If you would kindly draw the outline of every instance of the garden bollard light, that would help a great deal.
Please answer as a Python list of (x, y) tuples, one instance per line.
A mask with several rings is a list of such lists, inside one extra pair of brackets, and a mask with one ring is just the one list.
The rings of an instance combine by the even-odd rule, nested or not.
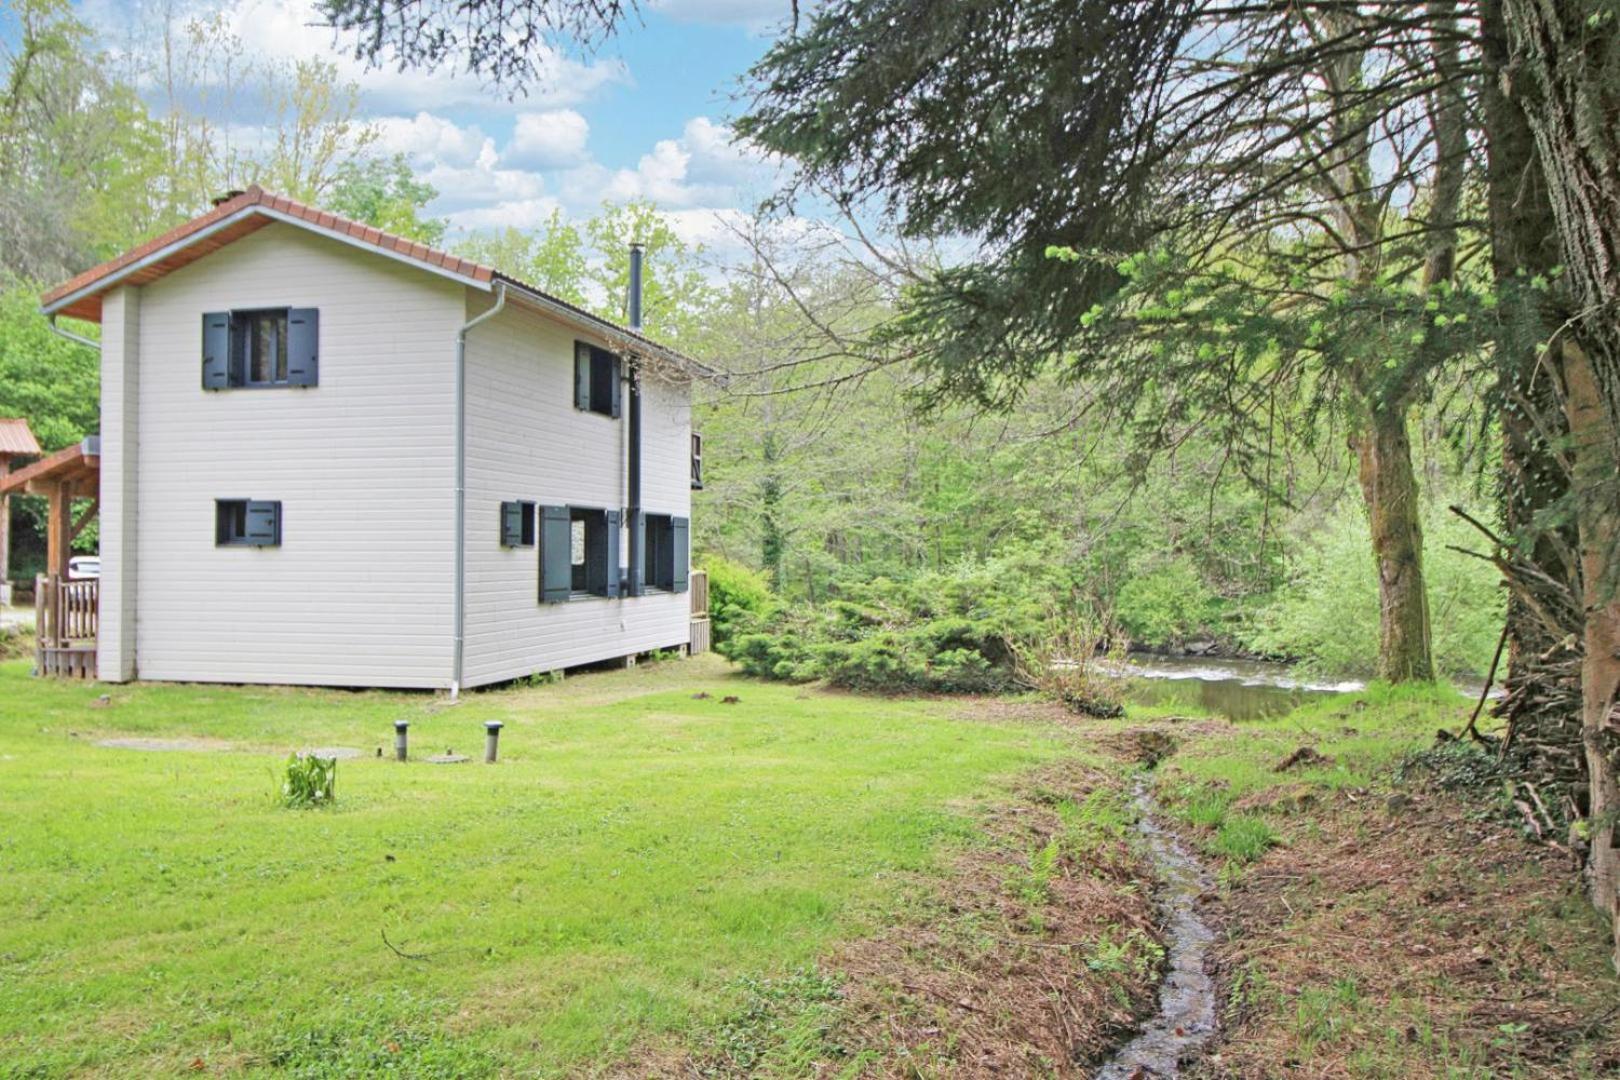
[(408, 752), (407, 733), (410, 722), (398, 719), (395, 723), (395, 754), (398, 761), (403, 762), (407, 760)]
[(501, 721), (487, 721), (485, 725), (486, 731), (485, 763), (492, 764), (496, 762), (497, 756), (499, 734), (503, 726)]

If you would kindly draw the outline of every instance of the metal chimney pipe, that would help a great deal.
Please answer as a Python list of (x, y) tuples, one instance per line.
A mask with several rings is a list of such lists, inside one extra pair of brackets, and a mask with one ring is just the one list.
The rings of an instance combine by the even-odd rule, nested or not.
[[(627, 415), (628, 439), (626, 491), (627, 496), (626, 521), (628, 532), (626, 594), (631, 597), (643, 596), (645, 590), (644, 569), (645, 528), (641, 500), (642, 476), (642, 413), (639, 362), (634, 356), (628, 359), (628, 404)], [(638, 334), (642, 332), (643, 245), (633, 241), (630, 247), (630, 269), (628, 307), (630, 329)]]
[(485, 764), (492, 764), (497, 762), (498, 742), (503, 723), (499, 721), (489, 721), (485, 723), (486, 731)]
[(408, 754), (408, 733), (409, 721), (399, 720), (395, 722), (395, 756), (398, 761), (403, 762), (407, 760)]
[(642, 330), (642, 293), (644, 249), (642, 243), (633, 241), (630, 245), (629, 257), (628, 322), (629, 328), (639, 334)]

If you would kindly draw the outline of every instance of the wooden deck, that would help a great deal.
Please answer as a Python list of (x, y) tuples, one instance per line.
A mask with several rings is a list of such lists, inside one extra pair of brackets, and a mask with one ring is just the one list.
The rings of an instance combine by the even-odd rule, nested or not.
[(99, 581), (95, 579), (77, 580), (41, 576), (36, 578), (35, 603), (37, 642), (35, 660), (35, 674), (42, 676), (91, 679), (96, 677), (96, 639), (99, 627)]

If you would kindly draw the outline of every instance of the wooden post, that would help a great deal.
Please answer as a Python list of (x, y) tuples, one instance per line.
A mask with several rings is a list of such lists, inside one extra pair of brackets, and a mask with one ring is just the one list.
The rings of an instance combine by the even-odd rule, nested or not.
[(48, 497), (48, 519), (47, 526), (48, 548), (47, 568), (51, 574), (64, 581), (68, 575), (68, 563), (71, 552), (70, 538), (72, 529), (70, 492), (65, 484), (52, 484)]

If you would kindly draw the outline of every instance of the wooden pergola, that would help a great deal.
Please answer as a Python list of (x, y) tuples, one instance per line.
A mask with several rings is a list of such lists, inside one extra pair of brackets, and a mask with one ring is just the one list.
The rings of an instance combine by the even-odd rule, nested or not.
[[(0, 498), (19, 492), (47, 498), (47, 568), (36, 580), (36, 666), (38, 673), (93, 677), (95, 673), (95, 640), (98, 628), (99, 579), (70, 580), (68, 570), (73, 541), (95, 517), (99, 508), (99, 436), (91, 436), (78, 444), (56, 452), (0, 479)], [(72, 507), (75, 499), (90, 499), (90, 505), (75, 519)]]

